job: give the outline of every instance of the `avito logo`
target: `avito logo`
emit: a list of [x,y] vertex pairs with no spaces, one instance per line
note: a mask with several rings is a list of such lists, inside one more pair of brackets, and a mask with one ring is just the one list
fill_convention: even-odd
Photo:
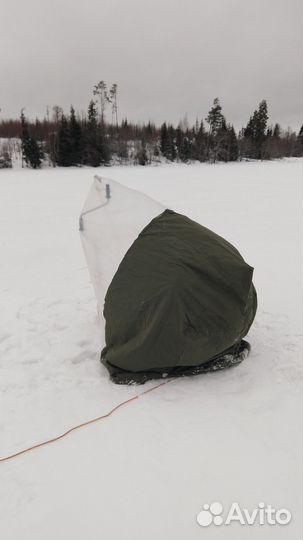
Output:
[[277,510],[270,505],[260,502],[257,507],[251,510],[241,507],[238,502],[233,502],[226,513],[226,518],[222,515],[224,511],[223,505],[219,502],[214,502],[210,504],[207,503],[203,505],[203,509],[197,514],[197,521],[200,526],[206,527],[212,524],[216,526],[226,525],[230,525],[235,522],[245,525],[251,526],[256,524],[261,525],[287,525],[291,520],[292,516],[290,510],[283,508]]

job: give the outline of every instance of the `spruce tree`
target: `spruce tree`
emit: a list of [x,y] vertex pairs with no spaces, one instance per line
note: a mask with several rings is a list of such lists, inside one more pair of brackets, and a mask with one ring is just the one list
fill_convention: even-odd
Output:
[[163,156],[167,157],[168,151],[168,132],[166,123],[165,122],[161,125],[160,132],[160,146],[161,152],[163,155]]
[[85,164],[95,167],[101,165],[101,156],[99,140],[98,133],[98,129],[97,112],[95,104],[92,99],[89,104],[88,111],[88,118],[86,127],[85,148],[85,155],[84,160]]
[[177,154],[175,144],[175,130],[172,124],[168,128],[168,154],[167,156],[169,160],[174,161],[176,160]]
[[278,138],[282,137],[281,136],[281,128],[279,124],[277,123],[276,123],[273,130],[273,137]]
[[206,120],[210,127],[208,137],[208,146],[207,150],[208,158],[209,159],[214,162],[218,159],[226,160],[226,134],[227,130],[225,118],[222,112],[222,108],[218,98],[215,98],[212,107],[209,112]]
[[182,149],[183,135],[182,130],[180,124],[179,124],[176,131],[176,146],[178,158],[182,160]]
[[267,128],[265,141],[263,147],[262,154],[265,159],[272,159],[272,158],[276,159],[282,156],[281,133],[281,129],[280,124],[276,123],[273,128],[271,126]]
[[294,155],[297,157],[299,157],[303,156],[303,123],[296,138]]
[[28,158],[30,151],[30,137],[28,128],[28,124],[25,117],[23,110],[22,109],[20,118],[21,124],[21,142],[22,156],[26,163],[28,163]]
[[70,127],[67,119],[63,113],[61,117],[58,133],[57,148],[57,165],[67,167],[73,165],[72,154],[72,147],[70,133]]
[[193,148],[194,155],[193,157],[201,162],[205,161],[206,157],[207,136],[206,135],[203,121],[202,119],[199,126],[198,126],[196,121],[196,125],[194,141],[194,150]]
[[23,111],[21,111],[21,140],[22,156],[28,166],[29,165],[34,169],[42,167],[41,166],[44,155],[42,147],[38,143],[34,138],[30,136],[27,122]]
[[1,146],[0,147],[0,169],[8,168],[12,168],[12,156],[8,146],[4,144]]
[[181,158],[183,162],[189,162],[192,157],[192,148],[191,141],[187,133],[184,137],[183,140],[182,149]]
[[234,128],[232,124],[228,129],[229,135],[229,142],[228,153],[229,151],[228,160],[231,161],[237,161],[239,156],[239,149],[237,137]]
[[266,100],[262,100],[259,105],[257,116],[256,132],[256,136],[257,154],[258,159],[262,159],[263,155],[262,148],[266,138],[266,130],[268,118],[268,112]]
[[76,117],[74,108],[71,105],[70,114],[70,124],[69,129],[70,133],[71,151],[71,161],[73,165],[77,165],[82,163],[82,133],[81,126],[79,122]]
[[162,155],[167,159],[173,161],[176,159],[175,136],[174,129],[172,125],[166,126],[168,125],[164,122],[161,127],[160,132],[160,147]]
[[137,153],[137,157],[139,165],[145,166],[148,162],[148,158],[146,148],[146,144],[145,140],[142,140],[140,146],[140,147]]
[[254,111],[253,115],[251,116],[247,125],[244,131],[244,136],[247,140],[248,144],[246,145],[247,157],[261,159],[264,157],[264,144],[266,140],[267,130],[266,132],[268,116],[267,104],[265,100],[262,100],[259,105],[258,109]]
[[104,122],[98,123],[98,116],[94,100],[91,100],[88,109],[88,118],[85,131],[85,138],[84,163],[91,166],[96,167],[102,164],[108,163],[110,159],[110,152],[103,135],[104,126]]
[[180,123],[176,131],[176,137],[175,141],[176,141],[175,145],[177,150],[177,154],[179,159],[184,162],[186,162],[190,160],[192,156],[192,148],[191,141],[189,136],[190,134],[188,130],[184,133],[180,125]]
[[214,161],[218,160],[227,162],[229,157],[229,133],[227,125],[224,116],[223,118],[221,126],[217,131],[216,135],[213,135],[214,139],[214,147],[213,149],[215,157]]
[[203,120],[201,120],[198,133],[196,137],[196,158],[200,161],[205,161],[206,157],[206,153],[207,139],[204,126]]

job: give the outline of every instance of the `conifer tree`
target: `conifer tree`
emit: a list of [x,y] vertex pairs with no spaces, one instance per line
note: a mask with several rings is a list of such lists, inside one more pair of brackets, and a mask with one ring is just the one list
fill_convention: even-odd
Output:
[[179,124],[176,131],[176,146],[178,157],[178,159],[183,159],[181,158],[182,150],[183,134],[181,128],[180,124]]
[[21,140],[22,156],[26,163],[33,168],[40,168],[43,158],[43,149],[34,138],[30,136],[28,126],[23,110],[21,112]]
[[175,161],[177,156],[175,144],[175,131],[173,125],[169,125],[168,130],[168,154],[167,156],[169,160],[174,161]]
[[91,99],[88,109],[88,119],[86,124],[85,135],[84,163],[88,165],[96,167],[103,163],[104,164],[108,163],[110,159],[110,154],[108,146],[105,142],[103,134],[104,124],[102,119],[100,125],[98,122],[98,117],[95,102]]
[[263,156],[262,151],[262,147],[266,137],[266,131],[268,116],[267,104],[265,100],[262,100],[259,105],[257,114],[256,133],[256,137],[255,137],[257,148],[257,158],[261,160]]
[[70,133],[70,127],[67,119],[63,113],[61,117],[58,133],[57,148],[57,158],[56,160],[58,165],[66,167],[74,164],[72,158],[72,147]]
[[175,144],[177,151],[178,158],[182,161],[185,162],[189,161],[192,156],[191,154],[192,148],[191,142],[189,136],[189,132],[184,133],[182,129],[180,123],[176,131],[176,144]]
[[82,133],[81,126],[79,122],[76,117],[74,108],[71,105],[70,116],[70,130],[71,152],[71,161],[73,165],[77,165],[82,163]]
[[194,142],[194,155],[193,157],[201,162],[205,161],[206,157],[206,152],[207,138],[204,126],[203,120],[201,120],[200,124],[196,123]]
[[228,160],[231,161],[237,161],[239,156],[239,149],[237,137],[234,128],[232,124],[230,127],[229,125],[229,153]]
[[183,136],[183,140],[182,149],[181,158],[183,162],[189,162],[192,157],[192,146],[191,141],[188,135],[189,134],[185,134],[184,138]]
[[282,137],[281,136],[281,128],[279,124],[277,123],[276,123],[273,130],[273,137],[278,138]]
[[161,125],[160,134],[160,146],[161,152],[163,155],[163,156],[167,157],[168,151],[168,132],[166,123],[165,122]]
[[265,141],[263,145],[263,157],[267,159],[278,158],[282,156],[281,133],[281,129],[280,124],[276,123],[273,128],[269,127],[267,128],[266,137]]
[[218,159],[222,159],[226,160],[226,134],[227,130],[225,118],[222,112],[222,108],[219,101],[219,98],[215,98],[212,107],[209,112],[206,120],[210,127],[208,137],[208,146],[207,150],[208,158],[209,159],[214,162]]
[[296,138],[295,146],[295,150],[294,154],[296,157],[300,157],[303,156],[303,123]]
[[214,157],[214,161],[218,160],[227,162],[229,157],[229,133],[227,125],[224,116],[220,127],[215,135],[213,135],[214,140],[213,149]]
[[172,125],[167,126],[166,122],[164,122],[161,127],[160,132],[160,147],[162,155],[173,162],[176,158],[176,151],[174,137],[174,129]]
[[145,166],[148,162],[148,158],[146,148],[146,143],[144,139],[141,142],[140,147],[137,153],[137,157],[139,165]]
[[22,109],[20,118],[21,122],[21,138],[22,158],[25,160],[26,164],[28,162],[28,158],[30,151],[30,137],[28,128],[28,124],[25,118],[25,116],[23,111]]
[[89,104],[88,111],[88,118],[86,127],[85,148],[85,155],[84,160],[85,164],[90,165],[95,167],[101,165],[101,150],[100,146],[98,125],[97,116],[97,112],[95,104],[92,99]]
[[4,145],[0,146],[0,169],[8,168],[12,168],[12,157],[11,152],[6,144],[2,144]]
[[263,152],[264,148],[264,144],[266,139],[266,132],[268,116],[267,104],[265,100],[262,100],[259,105],[258,109],[254,111],[253,115],[251,116],[247,125],[244,131],[244,137],[248,139],[248,143],[247,147],[248,157],[259,159],[262,159],[264,156]]

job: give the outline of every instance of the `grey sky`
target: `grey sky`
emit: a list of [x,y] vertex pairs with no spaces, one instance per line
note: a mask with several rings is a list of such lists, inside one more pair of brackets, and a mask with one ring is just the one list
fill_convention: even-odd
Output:
[[152,119],[158,123],[166,120],[177,123],[186,113],[190,122],[205,117],[214,97],[219,96],[226,118],[238,128],[246,121],[261,99],[267,99],[270,107],[270,120],[297,129],[300,123],[300,75],[302,20],[301,0],[0,0],[1,27],[0,36],[0,105],[2,118],[19,116],[21,106],[28,117],[43,116],[47,105],[59,104],[68,112],[71,102],[78,111],[86,110],[95,83],[102,79],[109,85],[115,81],[118,85],[119,116],[136,121]]

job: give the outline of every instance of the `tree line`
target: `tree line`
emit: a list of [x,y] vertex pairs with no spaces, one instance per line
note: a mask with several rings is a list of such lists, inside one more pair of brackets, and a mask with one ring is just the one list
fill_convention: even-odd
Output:
[[[113,84],[108,92],[105,82],[101,80],[93,89],[94,99],[90,100],[86,114],[79,115],[72,105],[67,116],[59,106],[53,107],[52,118],[47,110],[47,117],[40,121],[28,122],[22,109],[19,121],[8,120],[0,122],[0,137],[21,139],[20,149],[23,165],[38,168],[46,161],[50,166],[77,166],[86,165],[94,167],[120,163],[133,163],[143,165],[162,160],[188,163],[193,161],[208,162],[226,162],[247,159],[265,160],[284,157],[303,156],[303,125],[298,134],[289,129],[284,131],[279,124],[269,125],[267,101],[262,100],[245,125],[237,134],[233,125],[226,120],[219,99],[215,98],[205,120],[197,120],[191,127],[185,117],[176,127],[170,123],[165,122],[158,128],[154,123],[140,124],[131,123],[125,118],[119,123],[118,118],[117,85]],[[0,167],[11,166],[11,156],[6,143],[0,152]],[[106,121],[106,110],[110,106],[111,121]]]

